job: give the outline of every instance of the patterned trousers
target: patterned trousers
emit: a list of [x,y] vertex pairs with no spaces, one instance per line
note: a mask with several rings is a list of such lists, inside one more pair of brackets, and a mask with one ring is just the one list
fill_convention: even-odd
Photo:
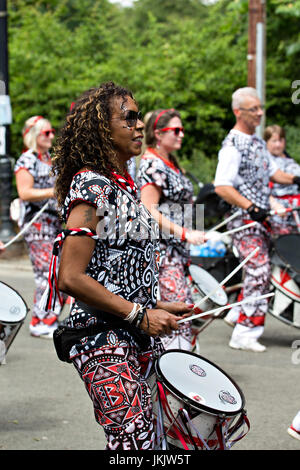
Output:
[[[73,362],[80,376],[93,403],[95,419],[103,427],[107,440],[106,450],[152,450],[155,442],[155,437],[152,408],[151,392],[145,376],[153,356],[153,350],[141,353],[126,341],[121,341],[118,346],[113,347],[108,345],[80,354],[73,358]],[[157,347],[162,350],[161,342]]]
[[[240,261],[244,260],[256,247],[260,248],[256,255],[249,260],[244,266],[243,271],[244,275],[243,288],[243,298],[258,296],[266,294],[270,291],[270,284],[271,270],[269,253],[270,243],[270,238],[269,234],[261,224],[257,224],[257,226],[232,234],[232,241],[239,253]],[[239,312],[237,323],[246,327],[251,328],[259,326],[263,327],[268,307],[268,300],[264,299],[253,304],[245,304],[236,308]]]

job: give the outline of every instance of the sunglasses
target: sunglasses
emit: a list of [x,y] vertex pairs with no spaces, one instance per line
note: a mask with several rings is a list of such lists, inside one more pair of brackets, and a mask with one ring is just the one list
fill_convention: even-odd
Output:
[[128,126],[129,127],[135,127],[137,123],[138,120],[142,120],[143,119],[142,114],[141,112],[137,112],[133,110],[129,110],[126,115],[124,119],[125,119]]
[[49,135],[51,134],[55,135],[55,129],[51,129],[49,130],[41,131],[40,135],[41,134],[44,135],[47,137],[51,136]]
[[264,106],[260,105],[262,106],[250,107],[252,108],[245,108],[241,107],[238,109],[252,113],[257,113],[258,111],[262,111],[264,110]]
[[166,132],[172,130],[174,132],[175,136],[179,136],[180,132],[184,133],[184,128],[182,127],[164,127],[166,128],[159,129],[159,131]]

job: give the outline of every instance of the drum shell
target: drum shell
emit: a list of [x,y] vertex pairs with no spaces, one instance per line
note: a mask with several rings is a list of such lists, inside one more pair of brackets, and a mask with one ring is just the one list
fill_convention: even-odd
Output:
[[297,328],[300,328],[300,290],[299,286],[292,277],[290,272],[275,264],[272,268],[271,282],[275,289],[274,296],[269,305],[269,313],[281,321]]
[[300,238],[300,233],[294,234],[290,234],[282,235],[273,240],[273,250],[271,260],[273,265],[279,266],[285,270],[288,270],[290,276],[294,279],[297,284],[300,284],[300,258],[299,254]]
[[[165,388],[165,392],[168,400],[168,404],[174,415],[177,419],[181,419],[179,415],[178,410],[184,407],[188,414],[191,422],[193,425],[199,432],[209,448],[216,451],[219,447],[219,441],[217,433],[217,425],[230,427],[236,420],[236,418],[240,416],[240,412],[232,417],[227,417],[222,414],[220,416],[209,413],[199,409],[197,410],[179,399],[174,393]],[[163,418],[164,430],[167,434],[167,441],[174,446],[184,450],[184,447],[174,431],[172,429],[172,422],[164,413]],[[184,440],[189,450],[195,450],[195,444],[199,450],[199,446],[202,450],[205,446],[196,433],[191,431],[192,440],[188,434],[183,433]],[[158,409],[157,390],[153,382],[152,391],[152,395],[154,422],[155,428],[157,425]]]
[[[207,257],[191,256],[191,263],[197,265],[201,267],[211,274],[218,282],[222,282],[224,278],[228,276],[239,264],[239,260],[232,254],[234,253],[229,252],[223,257]],[[238,271],[230,280],[227,284],[227,286],[238,284],[242,282],[242,272]]]
[[[186,279],[187,279],[187,285],[189,286],[191,293],[193,303],[195,304],[200,301],[205,297],[205,295],[201,290],[198,285],[196,285],[192,278],[193,277],[189,274]],[[201,308],[199,309],[203,312],[208,311],[216,307],[216,304],[209,299],[209,298],[205,300],[205,301],[201,303]]]
[[2,294],[2,302],[0,312],[0,364],[2,363],[12,343],[24,322],[27,314],[29,310],[24,300],[17,291],[6,284],[0,281],[0,297]]
[[20,329],[23,323],[24,322],[20,322],[17,324],[2,324],[0,321],[0,364],[2,362],[8,351],[8,350]]
[[212,309],[225,306],[228,302],[227,294],[226,294],[224,289],[220,286],[218,281],[211,274],[201,267],[197,265],[191,264],[188,269],[188,273],[186,279],[189,287],[191,291],[192,299],[196,307],[199,302],[199,309],[204,312]]

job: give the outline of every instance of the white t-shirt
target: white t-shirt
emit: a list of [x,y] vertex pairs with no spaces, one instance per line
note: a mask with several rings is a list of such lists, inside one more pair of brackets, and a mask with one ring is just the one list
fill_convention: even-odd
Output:
[[[242,177],[238,174],[241,160],[241,154],[235,147],[231,146],[225,146],[220,149],[218,156],[218,163],[215,176],[214,185],[217,186],[229,186],[238,187],[243,181]],[[270,157],[270,162],[269,173],[270,177],[276,172],[278,168],[275,162]],[[250,135],[246,134],[240,131],[234,129],[230,132],[234,133],[239,134],[245,138],[245,140],[251,139],[256,134]]]

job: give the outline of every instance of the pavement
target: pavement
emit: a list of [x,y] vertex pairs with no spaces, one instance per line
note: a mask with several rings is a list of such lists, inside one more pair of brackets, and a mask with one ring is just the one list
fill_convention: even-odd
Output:
[[[14,340],[6,356],[6,364],[0,365],[0,450],[52,450],[103,450],[105,445],[104,433],[94,420],[92,405],[83,384],[73,366],[59,361],[57,357],[51,340],[30,337],[28,328],[31,315],[29,311],[24,323]],[[300,330],[285,324],[267,314],[266,329],[260,341],[268,347],[265,353],[255,353],[229,349],[228,344],[232,330],[222,319],[214,320],[199,336],[200,355],[223,369],[240,387],[245,397],[247,414],[250,422],[250,430],[246,436],[234,446],[232,452],[248,450],[300,450],[300,441],[294,439],[287,434],[287,429],[300,407],[299,384],[300,362],[300,352],[296,348],[300,343]],[[33,302],[34,280],[30,263],[26,255],[12,259],[0,260],[0,280],[18,291],[30,309]],[[66,309],[62,314],[62,319],[69,313]]]

